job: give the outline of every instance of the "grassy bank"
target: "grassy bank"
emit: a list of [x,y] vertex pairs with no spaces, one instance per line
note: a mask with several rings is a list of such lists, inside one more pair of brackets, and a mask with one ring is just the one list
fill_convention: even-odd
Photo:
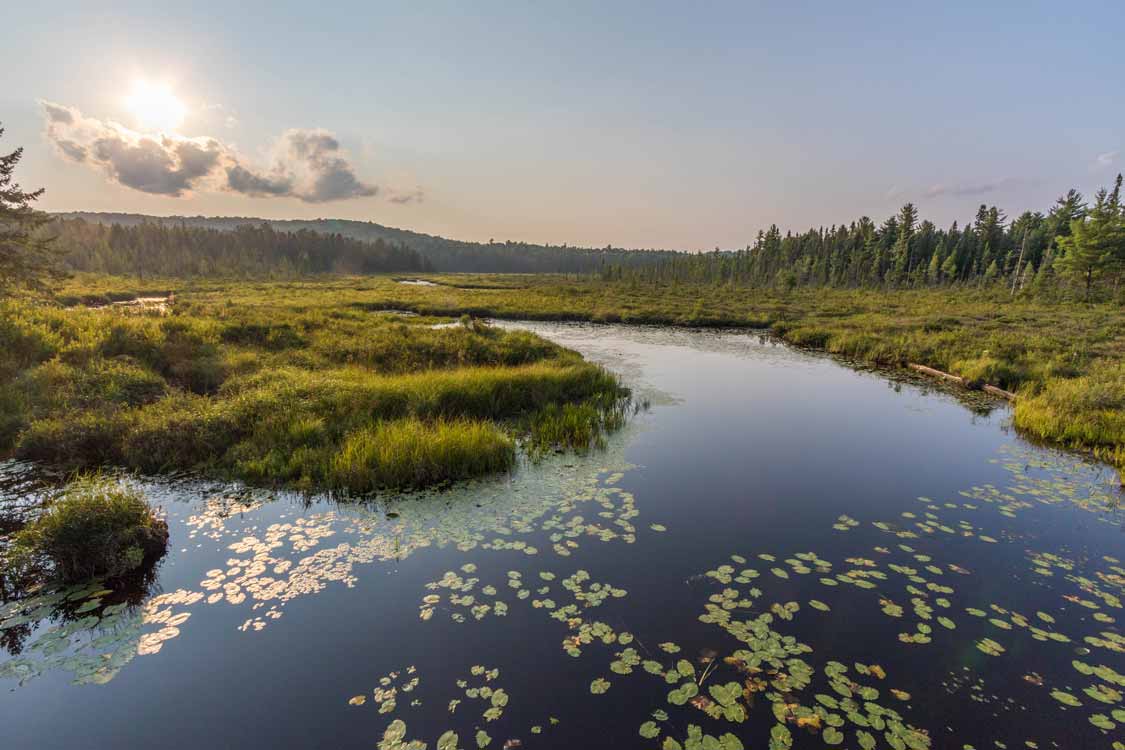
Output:
[[[851,359],[893,367],[916,362],[1018,393],[1015,426],[1042,440],[1088,450],[1125,468],[1125,309],[1115,304],[1086,305],[1011,297],[1006,290],[972,288],[894,291],[801,289],[785,294],[778,291],[684,284],[649,285],[556,276],[427,276],[437,286],[403,285],[384,278],[337,280],[337,298],[351,310],[400,309],[424,315],[457,315],[465,313],[485,317],[706,326],[740,326],[768,330],[791,344],[828,351]],[[213,289],[199,296],[212,304],[223,293]]]
[[[920,363],[1018,393],[1015,426],[1042,440],[1086,449],[1125,467],[1125,312],[1119,304],[1084,305],[1011,297],[1005,290],[959,289],[893,291],[797,289],[792,292],[684,284],[653,285],[558,276],[440,275],[425,277],[436,285],[401,284],[389,277],[332,277],[304,282],[194,282],[75,276],[61,293],[71,298],[176,291],[176,320],[148,319],[136,330],[164,331],[163,335],[113,333],[102,347],[111,361],[88,365],[78,379],[66,372],[74,357],[58,355],[57,328],[82,326],[85,314],[56,313],[69,323],[47,323],[43,333],[8,342],[0,330],[4,367],[37,365],[20,377],[54,384],[32,390],[81,407],[69,421],[72,428],[92,419],[81,412],[99,399],[137,405],[135,416],[159,425],[175,418],[198,426],[218,421],[217,440],[235,423],[240,441],[254,445],[229,453],[226,463],[247,476],[282,476],[316,482],[321,475],[296,465],[276,468],[292,446],[282,431],[255,429],[277,408],[299,414],[310,434],[330,433],[347,422],[345,403],[309,393],[347,393],[396,405],[380,417],[505,419],[515,412],[546,412],[530,425],[543,445],[597,441],[572,423],[582,415],[578,404],[609,390],[579,359],[529,334],[486,332],[473,324],[434,330],[429,325],[466,314],[496,318],[750,327],[769,331],[792,344],[828,351],[850,359],[890,366]],[[26,417],[10,417],[11,394],[0,397],[0,431],[11,436],[14,424],[22,429],[24,450],[54,443],[47,421],[29,432]],[[389,376],[434,371],[447,374],[466,367],[464,388],[441,379],[392,381]],[[528,402],[512,394],[525,386],[503,386],[516,376],[545,389]],[[375,394],[381,387],[397,393],[393,400]],[[202,436],[200,452],[203,456],[215,454]],[[403,317],[384,311],[409,311],[417,317]],[[518,368],[478,372],[470,368]],[[461,394],[452,406],[450,392]]]
[[[571,352],[529,333],[501,331],[470,320],[457,322],[363,310],[329,285],[229,284],[177,290],[173,315],[126,315],[114,309],[61,308],[13,302],[0,307],[0,445],[5,452],[71,469],[115,464],[149,472],[191,468],[259,483],[363,492],[382,488],[422,486],[504,470],[514,464],[517,439],[535,440],[531,426],[562,410],[579,408],[593,434],[610,426],[604,416],[625,392],[612,375]],[[102,279],[85,287],[89,295],[115,294],[112,279]],[[585,448],[576,437],[566,446]]]

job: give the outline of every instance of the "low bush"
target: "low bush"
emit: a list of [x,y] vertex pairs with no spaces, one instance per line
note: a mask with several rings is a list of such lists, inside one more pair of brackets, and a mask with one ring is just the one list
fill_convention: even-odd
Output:
[[167,524],[157,516],[138,490],[115,480],[94,476],[73,480],[42,515],[14,535],[9,560],[18,567],[46,566],[54,577],[70,582],[123,575],[164,552],[168,538]]

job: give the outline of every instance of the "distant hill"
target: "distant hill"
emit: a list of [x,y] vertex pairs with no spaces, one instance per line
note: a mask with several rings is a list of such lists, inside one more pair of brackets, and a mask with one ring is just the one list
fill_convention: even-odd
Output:
[[281,220],[246,217],[227,217],[181,216],[161,217],[130,213],[68,212],[55,214],[61,218],[81,218],[89,222],[131,226],[145,223],[231,231],[239,227],[268,225],[276,231],[294,233],[303,230],[332,235],[336,234],[365,242],[381,241],[391,245],[407,247],[419,253],[434,270],[448,272],[553,273],[578,273],[595,272],[607,266],[624,267],[654,265],[679,256],[680,252],[661,250],[628,250],[610,247],[599,249],[511,242],[497,243],[479,243],[455,240],[381,225],[373,222],[336,219],[301,220]]
[[81,217],[56,215],[43,231],[53,238],[52,246],[60,251],[63,265],[69,270],[116,274],[158,275],[184,278],[218,276],[263,277],[288,277],[326,273],[362,274],[432,270],[432,266],[421,254],[399,242],[389,242],[379,238],[370,241],[304,229],[284,231],[265,224],[241,223],[226,230],[177,222],[132,221],[128,222],[102,222]]

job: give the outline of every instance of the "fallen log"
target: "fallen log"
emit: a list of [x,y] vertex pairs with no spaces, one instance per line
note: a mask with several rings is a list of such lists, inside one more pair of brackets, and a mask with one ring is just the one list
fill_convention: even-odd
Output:
[[[964,378],[923,365],[914,363],[909,363],[908,367],[919,372],[941,379],[957,383],[966,387],[971,387],[971,383]],[[981,389],[993,395],[1001,397],[1013,402],[1016,400],[1016,394],[992,385],[984,384]]]
[[983,390],[994,395],[1001,397],[1013,402],[1016,400],[1016,394],[998,387],[987,384],[982,385]]
[[911,363],[907,366],[910,368],[931,376],[955,382],[960,384],[965,385],[965,381],[962,377],[950,374],[924,365]]

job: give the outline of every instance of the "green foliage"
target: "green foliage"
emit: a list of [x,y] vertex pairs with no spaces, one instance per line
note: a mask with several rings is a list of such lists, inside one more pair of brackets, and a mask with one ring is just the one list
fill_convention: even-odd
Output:
[[330,486],[360,493],[386,488],[405,488],[429,486],[442,481],[463,479],[503,471],[513,467],[515,460],[515,445],[513,440],[495,425],[489,422],[464,419],[449,420],[441,419],[427,423],[414,417],[377,423],[348,434],[328,466],[326,483]]
[[1085,299],[1089,299],[1092,288],[1095,282],[1108,275],[1118,276],[1125,271],[1125,221],[1120,198],[1122,176],[1118,175],[1113,192],[1103,190],[1098,193],[1095,206],[1087,216],[1074,219],[1070,224],[1070,236],[1059,238],[1059,247],[1063,253],[1056,264],[1060,274],[1078,283],[1083,289]]
[[[7,154],[0,154],[0,296],[22,290],[44,293],[51,281],[60,277],[58,266],[58,252],[47,237],[40,236],[38,231],[49,219],[47,215],[34,209],[32,204],[43,195],[44,189],[26,192],[14,180],[14,171],[22,157],[23,149],[19,148]],[[0,138],[5,130],[0,126]]]
[[144,276],[158,273],[176,277],[287,277],[324,273],[374,273],[394,271],[426,271],[432,268],[423,257],[408,247],[378,239],[368,242],[332,233],[321,233],[302,229],[292,232],[276,230],[267,223],[249,224],[242,220],[228,231],[191,225],[188,219],[164,222],[159,219],[129,224],[105,224],[80,218],[59,218],[43,231],[44,236],[50,235],[67,268],[78,271]]
[[[298,220],[277,220],[216,217],[162,217],[115,213],[69,213],[67,221],[83,220],[82,233],[76,232],[74,241],[62,241],[70,250],[70,262],[75,269],[103,273],[138,273],[137,256],[149,258],[142,265],[149,274],[157,269],[171,276],[231,275],[286,276],[317,272],[370,273],[389,270],[416,271],[531,273],[596,273],[607,267],[655,264],[675,256],[674,252],[612,248],[578,248],[565,245],[540,245],[514,241],[481,243],[456,240],[359,221],[336,219]],[[350,253],[303,254],[299,246],[290,252],[275,253],[268,242],[255,242],[249,245],[237,245],[220,252],[221,238],[210,239],[213,247],[199,250],[184,241],[175,240],[180,257],[170,247],[156,256],[151,249],[137,253],[136,248],[170,245],[171,240],[152,240],[159,227],[169,234],[217,230],[225,234],[273,231],[282,238],[302,238],[306,243],[318,236],[332,239],[336,246],[348,242],[414,253],[409,263],[401,262],[362,265]],[[117,225],[122,230],[148,225],[145,243],[107,243],[102,231],[89,228],[101,225]],[[104,247],[109,244],[122,249],[109,253]]]
[[[612,408],[597,408],[580,442],[571,415],[601,404],[614,405],[625,393],[612,374],[539,337],[523,331],[504,331],[470,319],[459,325],[432,328],[433,319],[393,316],[356,306],[326,285],[313,284],[296,294],[288,285],[257,286],[234,284],[195,294],[184,291],[172,317],[121,314],[112,308],[59,310],[45,305],[8,304],[0,332],[12,345],[0,355],[0,448],[71,470],[117,464],[147,472],[192,468],[266,484],[345,488],[353,491],[441,482],[510,468],[514,457],[514,436],[550,421],[535,414],[567,415],[567,428],[553,437],[562,447],[589,447],[623,418]],[[230,292],[245,299],[242,305],[226,304]],[[117,296],[112,288],[96,293]]]
[[166,523],[158,518],[138,490],[114,480],[97,476],[88,476],[71,482],[42,515],[14,535],[10,559],[18,568],[44,562],[56,577],[66,581],[78,581],[97,577],[122,575],[140,566],[146,558],[162,553],[167,543],[168,532]]
[[[682,325],[744,326],[767,329],[789,343],[828,351],[853,360],[891,366],[919,363],[1032,397],[1041,391],[1125,361],[1125,312],[1119,304],[1078,305],[1055,299],[1035,299],[1024,294],[1013,298],[1006,284],[987,288],[893,290],[795,289],[790,293],[710,283],[651,283],[553,277],[438,277],[440,286],[406,288],[373,280],[367,285],[378,304],[428,314],[454,315],[464,310],[497,318],[606,321]],[[1095,447],[1096,443],[1084,443],[1067,424],[1082,423],[1094,413],[1071,399],[1058,399],[1047,410],[1054,416],[1032,432],[1046,439]],[[485,308],[472,289],[484,282],[492,285]],[[1100,450],[1125,465],[1122,448]]]
[[531,419],[528,446],[533,456],[540,456],[548,452],[568,449],[585,452],[594,447],[604,447],[606,433],[616,430],[624,423],[627,401],[614,391],[607,390],[595,397],[579,403],[550,404],[536,412]]
[[1092,447],[1101,455],[1125,468],[1125,365],[1118,363],[1101,363],[1091,368],[1090,373],[1084,377],[1048,380],[1037,394],[1018,400],[1013,420],[1018,427],[1040,438],[1082,447]]
[[998,208],[981,206],[973,222],[940,229],[927,220],[919,222],[917,209],[910,203],[880,225],[864,216],[848,224],[784,233],[775,225],[758,235],[753,243],[738,251],[669,255],[654,263],[624,262],[602,268],[600,279],[635,284],[734,286],[785,291],[801,286],[847,288],[949,286],[977,285],[1004,282],[1010,288],[1043,295],[1053,287],[1050,265],[1060,252],[1059,269],[1065,279],[1078,282],[1086,297],[1098,280],[1112,280],[1107,289],[1116,294],[1125,266],[1125,239],[1119,198],[1120,186],[1111,191],[1100,191],[1095,207],[1088,211],[1081,195],[1073,190],[1059,199],[1047,214],[1027,211],[1010,223]]

